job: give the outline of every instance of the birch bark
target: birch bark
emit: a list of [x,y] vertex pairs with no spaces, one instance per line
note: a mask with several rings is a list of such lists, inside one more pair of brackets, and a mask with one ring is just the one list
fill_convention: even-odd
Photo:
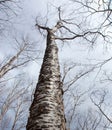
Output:
[[56,31],[56,27],[58,30],[58,26],[55,26],[55,28],[51,30],[52,29],[47,29],[48,34],[47,35],[47,44],[44,57],[42,66],[40,72],[39,79],[36,88],[33,101],[30,108],[30,114],[27,125],[27,130],[64,130],[66,129],[65,124],[64,109],[62,97],[63,93],[62,88],[62,84],[60,81],[60,70],[58,56],[58,48],[55,42],[54,32]]

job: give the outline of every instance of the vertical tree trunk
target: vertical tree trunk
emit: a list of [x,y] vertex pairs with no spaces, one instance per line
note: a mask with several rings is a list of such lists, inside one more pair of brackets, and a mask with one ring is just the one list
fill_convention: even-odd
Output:
[[53,35],[52,30],[46,31],[48,31],[47,40],[47,45],[45,53],[43,62],[40,73],[39,78],[38,84],[37,84],[34,96],[34,99],[32,104],[30,108],[30,116],[28,120],[27,126],[27,130],[66,130],[65,125],[64,110],[62,98],[62,85],[60,81],[60,71],[58,57],[58,50],[57,46],[55,42],[54,33]]

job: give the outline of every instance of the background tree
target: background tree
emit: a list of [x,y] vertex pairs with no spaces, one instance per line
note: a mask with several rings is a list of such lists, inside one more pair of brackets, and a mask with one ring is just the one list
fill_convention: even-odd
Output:
[[[35,46],[35,45],[34,41],[28,40],[31,38],[24,36],[20,37],[20,36],[15,34],[15,36],[11,34],[13,29],[13,25],[15,24],[15,18],[16,20],[19,14],[22,9],[21,1],[3,0],[4,1],[0,1],[0,11],[1,9],[0,18],[0,24],[1,22],[0,31],[0,41],[1,39],[0,45],[1,49],[0,58],[0,129],[3,130],[9,129],[10,130],[18,130],[23,129],[27,126],[26,125],[28,114],[28,109],[27,109],[32,99],[31,95],[32,95],[33,90],[33,86],[34,80],[30,79],[30,78],[26,72],[22,70],[26,70],[28,66],[31,62],[34,62],[35,58],[39,59],[38,54],[40,53]],[[2,56],[2,52],[3,52],[6,51],[7,53]],[[10,35],[9,37],[9,33],[10,31]],[[3,47],[4,51],[2,49]]]
[[9,58],[5,58],[7,59],[1,62],[0,71],[0,96],[1,94],[0,107],[1,111],[0,112],[0,127],[2,130],[9,129],[13,130],[24,129],[26,125],[28,113],[28,109],[27,109],[32,99],[31,100],[31,96],[33,89],[34,88],[30,88],[33,86],[33,81],[29,79],[29,78],[26,74],[21,71],[19,71],[23,68],[27,67],[28,63],[31,63],[29,62],[33,61],[33,56],[31,60],[30,56],[33,54],[35,54],[35,49],[32,43],[27,43],[29,42],[25,40],[24,39],[22,43],[16,43],[18,48],[18,49],[16,48],[18,52],[13,56],[8,59]]

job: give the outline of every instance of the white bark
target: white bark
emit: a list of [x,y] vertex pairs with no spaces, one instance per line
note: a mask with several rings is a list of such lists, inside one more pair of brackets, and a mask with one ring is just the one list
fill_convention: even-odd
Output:
[[55,42],[54,35],[52,32],[54,30],[49,30],[48,32],[47,41],[47,45],[43,62],[42,67],[40,73],[39,80],[35,91],[34,98],[33,102],[30,108],[30,116],[28,120],[27,129],[28,130],[63,130],[67,129],[65,127],[64,108],[63,105],[62,96],[63,92],[62,91],[62,86],[60,80],[60,73],[58,57],[58,50],[57,46]]

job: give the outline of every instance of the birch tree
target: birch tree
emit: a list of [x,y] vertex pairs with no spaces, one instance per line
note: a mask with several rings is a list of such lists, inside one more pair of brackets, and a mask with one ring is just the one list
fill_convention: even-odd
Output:
[[[66,126],[64,114],[63,99],[62,101],[63,92],[62,83],[61,83],[59,66],[58,53],[58,48],[56,42],[56,40],[66,41],[70,41],[75,39],[78,38],[86,39],[88,41],[87,37],[97,34],[101,35],[103,38],[103,34],[102,34],[98,31],[83,31],[79,33],[76,33],[75,30],[71,30],[67,25],[72,25],[76,27],[78,25],[74,23],[67,19],[64,19],[61,14],[61,7],[59,7],[58,10],[58,20],[55,26],[51,28],[47,27],[42,25],[37,22],[36,25],[37,28],[38,26],[38,30],[43,30],[47,31],[46,48],[44,57],[40,72],[39,78],[36,87],[34,95],[34,99],[31,105],[30,110],[30,114],[28,120],[27,127],[26,125],[27,130],[32,130],[43,129],[50,130],[48,129],[54,130],[52,129],[61,130],[65,130],[66,128]],[[68,34],[70,35],[57,35],[58,33],[56,32],[61,32],[61,34],[62,34],[63,31],[67,33]],[[88,73],[90,72],[86,72],[83,74],[81,76]]]
[[62,90],[62,85],[60,81],[59,60],[58,62],[58,50],[57,46],[55,42],[55,37],[54,33],[60,28],[61,28],[61,22],[58,22],[54,28],[50,29],[46,27],[43,27],[39,25],[35,25],[37,26],[41,29],[43,29],[47,31],[47,40],[46,49],[42,66],[39,77],[38,84],[37,84],[34,96],[34,99],[32,104],[30,108],[30,116],[28,120],[27,129],[28,130],[34,129],[32,130],[41,129],[47,129],[45,130],[54,129],[65,130],[66,128],[65,123],[64,110],[62,98],[63,91]]

